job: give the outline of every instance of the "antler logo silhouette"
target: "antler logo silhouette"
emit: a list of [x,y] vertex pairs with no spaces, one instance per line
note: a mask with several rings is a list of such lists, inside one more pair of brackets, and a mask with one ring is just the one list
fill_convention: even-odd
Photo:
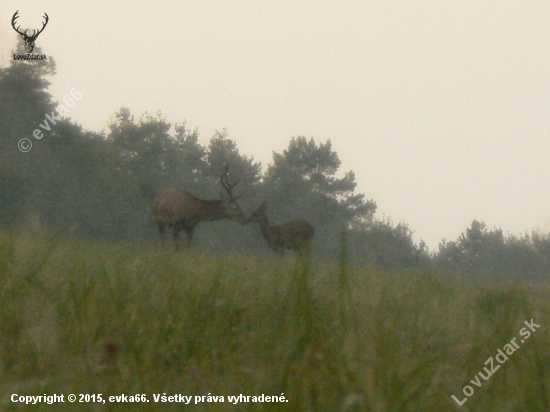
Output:
[[47,24],[49,20],[48,14],[44,13],[45,22],[43,23],[43,27],[39,30],[34,30],[31,36],[27,35],[27,29],[23,32],[19,30],[20,27],[15,27],[16,20],[19,16],[18,15],[18,11],[16,11],[12,18],[12,26],[17,33],[20,34],[21,38],[25,41],[25,46],[28,53],[32,53],[35,45],[35,42],[39,34],[43,31]]

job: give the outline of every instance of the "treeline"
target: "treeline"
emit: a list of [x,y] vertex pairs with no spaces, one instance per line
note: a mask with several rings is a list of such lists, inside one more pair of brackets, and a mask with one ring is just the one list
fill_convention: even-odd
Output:
[[[48,91],[47,77],[55,74],[55,62],[51,59],[47,61],[25,62],[15,61],[8,67],[0,67],[0,224],[8,231],[54,231],[69,225],[76,236],[96,239],[159,244],[152,209],[153,198],[162,189],[172,187],[185,189],[202,198],[212,199],[220,196],[219,176],[224,164],[230,164],[229,179],[240,181],[234,190],[247,217],[263,200],[267,201],[269,218],[274,224],[297,218],[307,219],[315,226],[316,234],[313,248],[314,258],[338,261],[342,243],[342,230],[346,230],[346,259],[352,264],[398,269],[405,269],[420,266],[436,266],[445,272],[470,275],[493,273],[513,277],[528,269],[528,274],[539,278],[548,272],[548,239],[544,237],[494,240],[495,236],[480,229],[482,244],[491,244],[476,250],[468,234],[455,242],[442,243],[438,252],[430,255],[424,244],[412,242],[412,229],[402,222],[396,226],[390,221],[375,218],[376,202],[355,191],[356,185],[354,171],[338,174],[341,163],[330,142],[318,143],[312,138],[293,137],[284,153],[273,153],[273,161],[267,168],[239,151],[236,143],[223,129],[211,137],[207,146],[200,145],[198,131],[187,129],[184,123],[172,125],[159,113],[155,116],[146,114],[137,119],[124,107],[116,112],[106,133],[89,132],[65,117],[56,121],[40,140],[33,138],[33,131],[62,104],[53,101]],[[224,251],[249,251],[257,253],[268,250],[256,226],[244,227],[232,222],[223,221],[198,226],[192,247]],[[18,141],[28,137],[34,146],[28,153],[18,150]],[[527,264],[525,258],[537,263]]]
[[[53,231],[70,224],[77,236],[159,244],[152,209],[153,199],[158,192],[169,187],[186,189],[201,198],[212,199],[220,196],[219,176],[225,164],[229,164],[229,180],[239,182],[234,190],[245,213],[249,216],[265,199],[270,220],[277,223],[296,218],[306,218],[316,227],[315,253],[321,257],[336,258],[342,229],[349,226],[358,232],[364,230],[373,219],[376,203],[355,192],[355,174],[351,171],[337,177],[341,164],[329,141],[322,143],[303,137],[293,137],[284,153],[274,153],[272,164],[266,168],[252,158],[240,153],[236,143],[222,130],[211,137],[207,146],[200,145],[198,130],[189,130],[184,123],[172,125],[160,113],[155,116],[146,114],[137,119],[124,107],[115,113],[108,132],[102,134],[83,130],[81,126],[63,117],[52,122],[61,112],[47,90],[47,78],[55,73],[55,63],[51,60],[35,62],[14,62],[8,67],[0,69],[0,121],[2,164],[0,172],[0,222],[6,229],[14,231],[43,229]],[[243,227],[231,221],[200,224],[193,240],[197,247],[224,251],[237,250],[268,250],[256,226]],[[18,141],[27,137],[35,147],[25,153],[19,150]],[[32,136],[35,129],[40,129],[44,137],[39,140]],[[39,126],[49,120],[50,132]],[[408,254],[417,252],[411,241]]]
[[505,237],[501,229],[489,230],[484,223],[474,220],[469,228],[456,241],[444,242],[440,244],[438,253],[433,255],[433,261],[441,271],[470,279],[497,280],[510,280],[514,281],[525,280],[544,281],[550,277],[550,236],[540,234],[534,231],[530,235],[512,236]]

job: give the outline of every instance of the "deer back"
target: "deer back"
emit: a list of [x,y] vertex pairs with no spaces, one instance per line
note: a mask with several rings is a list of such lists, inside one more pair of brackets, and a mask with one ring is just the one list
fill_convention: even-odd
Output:
[[167,189],[159,194],[156,199],[154,204],[155,216],[160,220],[170,224],[174,224],[178,222],[184,222],[191,226],[203,221],[212,221],[227,218],[242,221],[243,217],[241,209],[233,200],[225,198],[214,200],[204,200],[198,198],[186,191],[171,189]]
[[184,220],[188,220],[192,217],[199,214],[202,204],[200,200],[188,192],[174,189],[167,189],[160,193],[155,200],[154,206],[155,216],[159,219],[172,224]]

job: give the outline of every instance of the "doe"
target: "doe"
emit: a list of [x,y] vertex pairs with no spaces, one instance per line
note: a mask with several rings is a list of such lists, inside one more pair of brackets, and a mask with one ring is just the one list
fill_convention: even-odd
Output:
[[266,202],[264,201],[261,205],[250,217],[246,223],[259,223],[261,232],[266,241],[271,249],[280,255],[286,250],[294,250],[299,258],[309,258],[311,246],[315,231],[314,227],[308,222],[302,219],[290,221],[279,225],[273,226],[270,225],[266,214]]

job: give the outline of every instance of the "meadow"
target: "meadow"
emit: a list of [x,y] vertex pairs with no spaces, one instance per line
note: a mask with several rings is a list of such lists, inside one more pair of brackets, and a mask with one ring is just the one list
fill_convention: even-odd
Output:
[[[291,254],[283,259],[271,255],[209,254],[197,248],[178,253],[147,246],[101,243],[63,237],[33,237],[0,232],[0,409],[4,411],[174,411],[178,410],[221,411],[550,411],[550,284],[465,282],[428,269],[396,272],[346,265],[345,254],[333,265],[297,262]],[[13,394],[20,396],[64,394],[65,403],[28,405],[10,400]],[[104,402],[68,403],[67,394],[102,394]],[[502,364],[495,356],[515,337],[519,348]],[[110,403],[108,397],[146,395],[147,403]],[[161,396],[192,395],[191,403],[155,402]],[[252,398],[229,401],[229,396],[275,396],[279,402],[252,402]],[[540,326],[526,339],[520,332],[531,319]],[[204,396],[197,405],[194,396]],[[464,403],[459,407],[453,396]]]

